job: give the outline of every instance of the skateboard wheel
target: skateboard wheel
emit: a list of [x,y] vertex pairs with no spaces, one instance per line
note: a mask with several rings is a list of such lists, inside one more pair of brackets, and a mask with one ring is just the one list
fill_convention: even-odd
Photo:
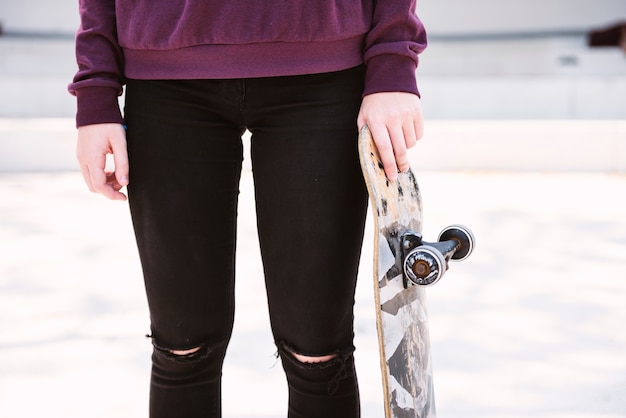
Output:
[[470,229],[462,225],[451,225],[442,230],[437,241],[443,241],[454,240],[459,243],[459,247],[452,256],[451,259],[455,261],[461,261],[467,258],[473,252],[475,244],[475,239],[473,234]]
[[437,282],[443,275],[447,266],[446,261],[441,252],[432,246],[422,245],[409,252],[405,259],[403,268],[406,278],[413,284],[421,286],[430,286]]

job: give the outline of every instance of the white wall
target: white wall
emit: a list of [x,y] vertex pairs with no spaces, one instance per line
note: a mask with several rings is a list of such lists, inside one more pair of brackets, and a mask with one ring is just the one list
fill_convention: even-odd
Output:
[[626,0],[418,0],[418,14],[424,21],[432,35],[440,35],[494,33],[537,32],[569,31],[573,30],[584,31],[620,20],[626,20]]
[[[418,13],[428,26],[429,31],[432,35],[461,34],[476,33],[579,30],[583,31],[621,19],[626,19],[626,0],[418,0]],[[79,0],[1,0],[0,5],[0,21],[6,31],[63,32],[74,32],[78,24],[77,5]]]
[[5,32],[26,32],[49,33],[71,33],[75,32],[79,24],[78,9],[78,0],[2,0],[0,3],[0,22]]

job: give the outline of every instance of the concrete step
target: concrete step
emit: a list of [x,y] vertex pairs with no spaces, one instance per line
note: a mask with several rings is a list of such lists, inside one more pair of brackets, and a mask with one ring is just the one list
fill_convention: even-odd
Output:
[[[470,41],[457,40],[433,41],[423,56],[418,73],[418,80],[423,96],[423,103],[427,117],[435,119],[626,119],[626,55],[616,48],[589,50],[579,37],[487,40],[481,39]],[[76,70],[73,41],[69,36],[34,37],[18,36],[0,36],[0,89],[4,100],[0,101],[0,117],[19,118],[74,117],[75,101],[66,90]]]
[[37,38],[0,36],[0,89],[3,98],[0,102],[0,117],[71,117],[75,112],[75,100],[67,91],[67,86],[71,81],[77,67],[74,52],[73,40],[68,37]]

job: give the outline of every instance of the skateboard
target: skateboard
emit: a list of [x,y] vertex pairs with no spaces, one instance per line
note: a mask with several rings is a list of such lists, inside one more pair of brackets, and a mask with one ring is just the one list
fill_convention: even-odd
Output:
[[405,173],[399,173],[396,181],[389,181],[384,172],[375,144],[368,128],[364,127],[360,131],[358,144],[361,166],[368,191],[374,220],[374,278],[376,315],[386,418],[430,418],[436,416],[425,288],[439,281],[448,268],[448,261],[466,259],[474,249],[474,237],[469,229],[461,225],[452,225],[442,231],[437,242],[431,243],[422,240],[422,201],[420,191],[412,169]]

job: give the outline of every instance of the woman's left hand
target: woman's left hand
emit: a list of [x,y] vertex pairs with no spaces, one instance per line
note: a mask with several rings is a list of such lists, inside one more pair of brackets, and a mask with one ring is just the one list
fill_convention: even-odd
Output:
[[359,129],[367,124],[378,150],[388,179],[395,181],[399,171],[406,172],[409,168],[407,150],[415,145],[418,140],[423,136],[423,119],[420,99],[416,94],[401,92],[382,92],[368,95],[364,97],[359,114],[357,122]]

